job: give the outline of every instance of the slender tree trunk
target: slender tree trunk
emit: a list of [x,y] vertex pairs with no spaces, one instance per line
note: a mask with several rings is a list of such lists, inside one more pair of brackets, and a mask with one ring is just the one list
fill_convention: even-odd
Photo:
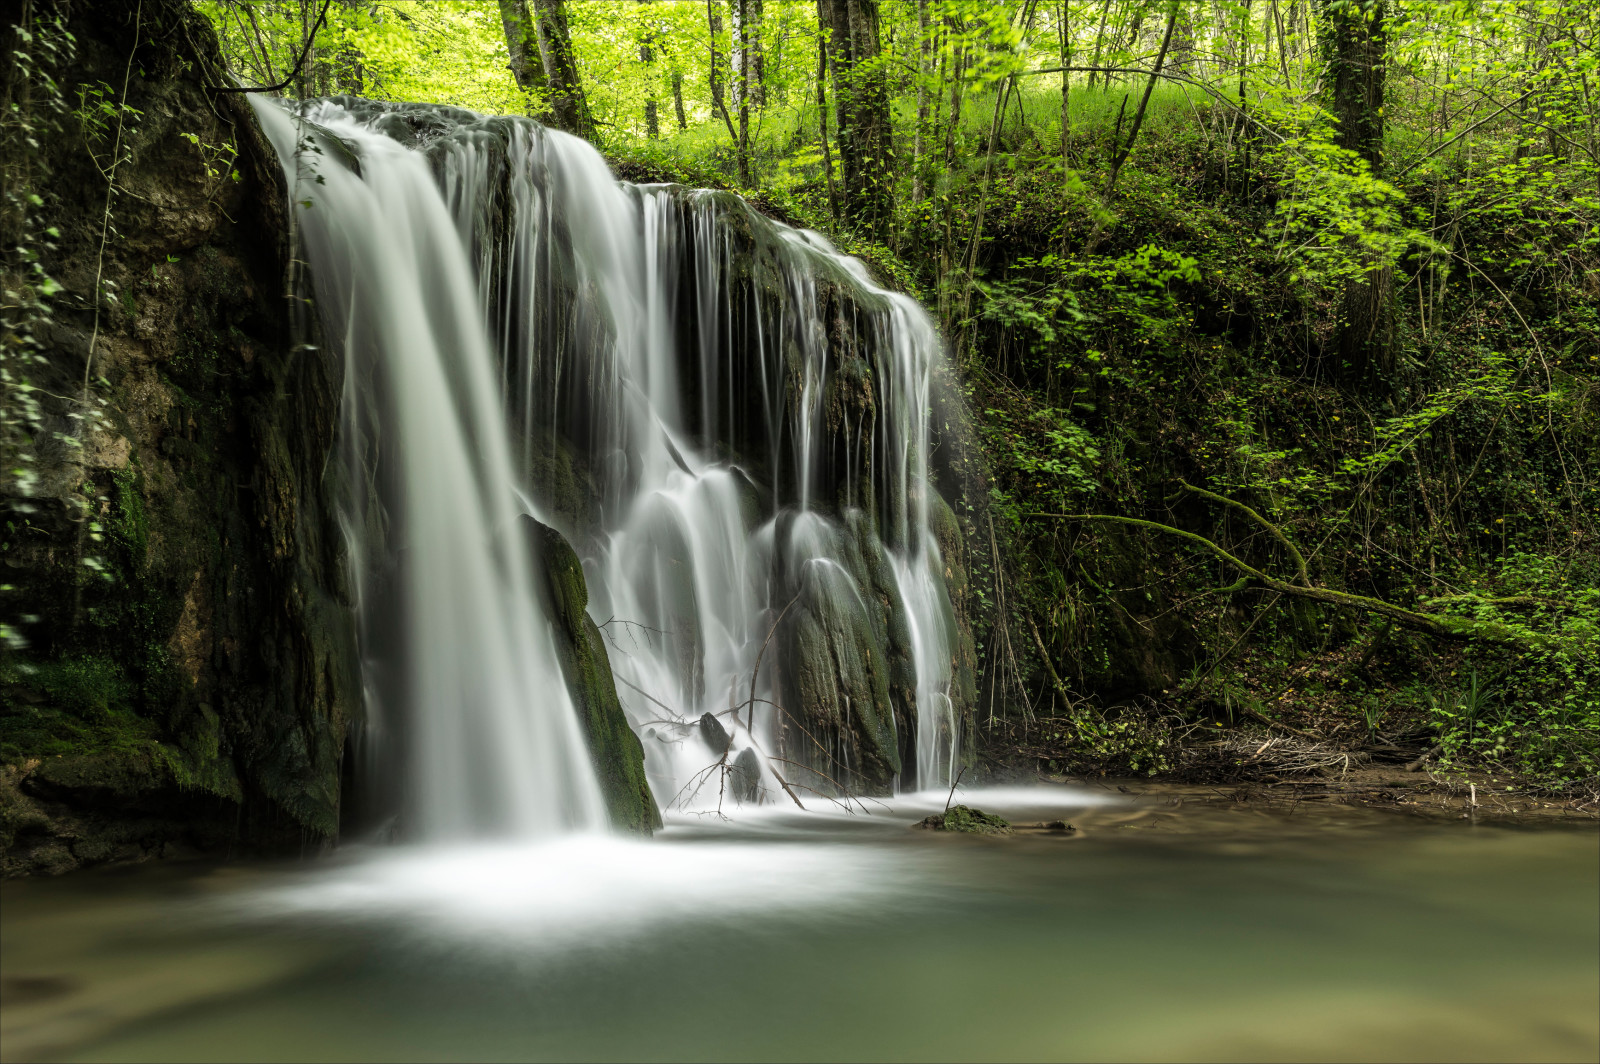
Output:
[[849,77],[853,59],[847,4],[847,0],[818,0],[819,31],[826,40],[827,68],[833,84],[834,115],[840,161],[841,220],[849,219],[851,206],[855,201],[854,190],[859,181],[853,138],[854,128],[854,106]]
[[1193,60],[1194,46],[1194,34],[1192,13],[1185,7],[1180,14],[1167,63],[1168,67],[1176,73],[1184,75],[1190,74],[1190,66]]
[[[653,27],[647,26],[638,48],[640,62],[644,65],[648,88],[648,95],[644,105],[644,113],[647,136],[650,139],[660,139],[659,108],[656,92],[658,87],[654,69],[656,32]],[[654,0],[638,0],[642,4],[649,4]]]
[[[1362,158],[1375,176],[1382,174],[1386,61],[1386,0],[1352,0],[1342,3],[1323,0],[1319,38],[1326,105],[1337,121],[1337,143]],[[1390,366],[1392,343],[1392,270],[1386,263],[1346,282],[1339,350],[1347,382],[1373,385]]]
[[[945,139],[944,162],[947,171],[954,165],[955,147],[960,125],[966,55],[966,42],[958,40],[953,58],[954,69],[950,84],[950,103],[951,111]],[[948,31],[959,30],[959,26],[952,19],[947,26]]]
[[718,0],[707,0],[707,18],[709,41],[708,85],[714,111],[726,114],[724,65],[718,47],[718,41],[723,29],[721,16],[715,5]]
[[571,43],[563,0],[533,0],[539,46],[549,92],[550,108],[556,123],[562,130],[593,141],[596,132],[580,79],[575,56]]
[[928,0],[917,0],[919,39],[919,54],[916,85],[917,115],[913,138],[913,156],[911,201],[914,206],[921,202],[923,191],[923,171],[925,167],[925,132],[929,114],[929,91],[931,43],[929,21]]
[[679,131],[683,132],[687,130],[687,123],[683,92],[683,73],[679,70],[673,70],[671,77],[671,85],[675,115]]
[[1247,95],[1247,71],[1249,51],[1249,12],[1250,0],[1241,0],[1239,38],[1237,62],[1240,143],[1242,159],[1241,163],[1240,184],[1243,195],[1248,198],[1250,190],[1250,173],[1252,138]]
[[733,38],[730,46],[734,64],[734,94],[738,119],[737,149],[742,184],[749,185],[749,138],[750,70],[748,43],[748,6],[751,0],[731,0]]
[[[341,93],[358,96],[364,94],[364,56],[362,52],[347,41],[339,50],[336,57],[335,89]],[[359,10],[359,0],[339,0],[340,4],[353,15]]]
[[1143,123],[1152,91],[1161,71],[1172,40],[1179,12],[1179,2],[1170,3],[1167,24],[1156,60],[1134,117],[1126,143],[1121,145],[1113,162],[1105,194],[1110,197],[1122,167],[1134,146]]
[[[647,136],[650,139],[659,139],[660,135],[658,102],[654,95],[654,88],[652,84],[651,93],[644,103],[644,112]],[[653,67],[653,51],[648,43],[641,43],[639,47],[639,59],[648,68]],[[653,77],[653,73],[646,75]]]
[[830,213],[836,225],[840,215],[840,205],[835,186],[834,172],[828,124],[827,78],[828,62],[828,52],[827,35],[825,31],[819,34],[818,44],[817,94],[819,113],[819,128]]
[[[1095,44],[1090,66],[1094,68],[1099,67],[1106,26],[1111,0],[1104,0],[1102,7],[1099,25],[1095,37]],[[1098,70],[1091,70],[1088,85],[1091,90],[1095,87]],[[1109,84],[1108,78],[1105,84]]]
[[296,94],[301,100],[316,96],[315,75],[316,58],[311,30],[318,13],[318,6],[310,0],[299,0],[300,30],[300,45],[304,55],[295,80]]
[[710,46],[709,65],[709,85],[714,109],[721,115],[736,149],[741,185],[749,186],[748,160],[740,148],[741,142],[727,107],[724,91],[727,71],[718,48],[718,43],[723,27],[716,0],[707,0],[708,25]]
[[732,102],[735,113],[746,106],[745,77],[747,56],[746,39],[746,0],[728,0],[730,12],[730,58]]
[[766,105],[765,53],[763,47],[763,37],[764,19],[763,0],[745,0],[746,16],[745,36],[747,77],[746,83],[751,106],[761,111]]
[[1060,147],[1064,177],[1070,168],[1070,73],[1068,69],[1071,65],[1071,34],[1069,8],[1069,0],[1060,0],[1059,25],[1061,77]]

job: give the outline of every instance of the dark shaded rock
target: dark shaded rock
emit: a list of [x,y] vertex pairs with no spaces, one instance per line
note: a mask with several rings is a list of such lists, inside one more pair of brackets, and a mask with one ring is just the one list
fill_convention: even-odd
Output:
[[753,802],[758,799],[760,790],[760,758],[753,748],[745,748],[735,760],[730,772],[730,788],[735,799],[741,802]]
[[718,719],[708,712],[703,714],[698,723],[698,729],[702,739],[710,749],[714,755],[719,757],[728,750],[731,741],[728,732]]
[[1009,823],[1001,818],[963,805],[957,805],[940,814],[930,816],[912,826],[918,829],[997,836],[1009,835],[1014,832]]
[[621,828],[647,834],[663,824],[645,775],[643,745],[630,727],[619,700],[603,637],[586,611],[588,594],[582,566],[575,552],[559,532],[525,515],[521,523],[533,557],[536,589],[543,602],[545,616],[551,620],[557,654],[576,711],[583,727],[612,820]]
[[774,583],[790,601],[773,646],[781,706],[780,749],[800,773],[799,783],[822,792],[886,793],[902,767],[891,688],[892,672],[887,607],[855,537],[811,515],[787,514],[779,518]]

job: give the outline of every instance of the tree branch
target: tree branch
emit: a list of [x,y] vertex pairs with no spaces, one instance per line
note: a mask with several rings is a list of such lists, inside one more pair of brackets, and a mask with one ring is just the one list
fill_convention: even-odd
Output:
[[1419,613],[1382,600],[1347,592],[1289,582],[1269,575],[1247,564],[1211,540],[1197,534],[1153,521],[1113,515],[1030,513],[1023,516],[1044,518],[1125,524],[1154,530],[1184,539],[1217,556],[1266,588],[1279,593],[1341,607],[1358,609],[1373,613],[1402,626],[1439,637],[1462,640],[1475,639],[1520,646],[1529,645],[1530,639],[1502,625],[1475,624],[1464,619],[1439,614]]
[[285,79],[274,85],[254,87],[249,86],[211,87],[211,91],[222,93],[248,93],[280,91],[290,85],[299,74],[312,48],[315,36],[324,23],[332,0],[324,0],[319,16],[308,34],[305,46],[298,60],[289,74]]
[[1179,483],[1184,489],[1212,500],[1220,504],[1234,507],[1244,512],[1273,536],[1288,552],[1296,565],[1299,582],[1309,587],[1308,565],[1303,555],[1277,526],[1268,521],[1258,512],[1245,504],[1191,484],[1180,479]]

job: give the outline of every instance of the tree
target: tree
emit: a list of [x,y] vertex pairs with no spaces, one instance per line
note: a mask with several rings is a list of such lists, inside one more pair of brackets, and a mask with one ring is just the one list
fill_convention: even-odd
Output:
[[893,153],[887,90],[880,53],[879,16],[877,0],[818,0],[819,27],[828,39],[828,55],[834,89],[839,151],[844,175],[845,220],[877,239],[886,238],[893,213]]
[[[1386,59],[1386,0],[1323,0],[1319,35],[1325,102],[1336,123],[1338,145],[1363,159],[1374,177],[1382,174]],[[1369,383],[1390,366],[1392,338],[1392,266],[1384,263],[1345,283],[1339,353],[1350,382]]]
[[499,8],[509,55],[508,65],[519,88],[527,94],[529,99],[528,114],[536,118],[547,117],[548,113],[545,102],[547,87],[543,61],[539,47],[536,25],[528,10],[527,0],[499,0]]
[[596,131],[582,87],[572,44],[563,0],[534,0],[538,44],[549,92],[550,110],[556,124],[565,131],[587,139],[594,139]]
[[709,64],[708,83],[713,111],[721,115],[730,136],[735,142],[740,181],[747,186],[750,181],[749,163],[745,140],[736,131],[726,104],[724,88],[728,71],[718,45],[723,26],[716,0],[706,0],[709,41]]
[[[657,35],[653,27],[647,26],[639,44],[639,60],[646,67],[647,87],[647,96],[644,107],[647,136],[651,139],[658,139],[660,135],[658,102],[656,98],[656,80],[654,72],[654,50],[652,46],[656,39]],[[681,94],[677,99],[680,121],[682,120]],[[638,0],[645,5],[653,0]]]

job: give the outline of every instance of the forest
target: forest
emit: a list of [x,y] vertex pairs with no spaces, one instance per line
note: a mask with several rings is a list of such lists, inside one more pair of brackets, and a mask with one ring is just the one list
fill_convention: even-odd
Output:
[[784,2],[221,3],[200,3],[240,84],[274,86],[285,95],[435,101],[487,113],[525,114],[594,142],[623,178],[735,189],[772,216],[818,230],[935,311],[975,419],[990,480],[973,506],[983,739],[999,758],[1057,772],[1218,772],[1273,734],[1301,761],[1340,748],[1458,771],[1490,767],[1520,789],[1594,788],[1600,727],[1597,393],[1600,365],[1596,11],[1582,3],[1035,2]]

